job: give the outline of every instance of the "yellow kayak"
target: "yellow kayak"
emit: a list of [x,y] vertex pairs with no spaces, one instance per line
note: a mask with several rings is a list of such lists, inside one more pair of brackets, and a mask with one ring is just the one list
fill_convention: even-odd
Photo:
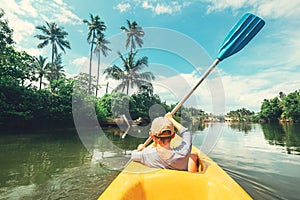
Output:
[[[199,167],[199,172],[195,173],[174,170],[150,168],[136,162],[130,162],[120,174],[115,179],[102,194],[97,200],[159,200],[194,200],[198,199],[205,200],[209,199],[213,200],[218,199],[243,200],[252,199],[243,188],[239,185],[220,167],[212,160],[198,149],[193,147],[192,151],[197,152],[200,156],[201,160],[201,164]],[[172,142],[173,146],[181,142],[179,137],[176,137]]]

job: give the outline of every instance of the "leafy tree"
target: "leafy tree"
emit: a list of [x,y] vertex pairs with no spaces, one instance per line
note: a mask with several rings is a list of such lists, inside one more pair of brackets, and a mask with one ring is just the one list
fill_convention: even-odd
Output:
[[134,88],[135,86],[139,88],[143,85],[145,85],[149,87],[151,87],[151,80],[155,79],[154,75],[150,72],[141,72],[144,68],[148,66],[148,57],[143,57],[135,61],[135,57],[137,53],[138,52],[130,52],[127,57],[123,57],[119,51],[118,53],[123,63],[123,68],[119,67],[115,65],[109,67],[104,70],[104,74],[108,74],[106,78],[112,78],[116,80],[120,80],[122,82],[113,90],[118,91],[123,91],[124,93],[125,87],[127,96],[129,92],[129,87]]
[[55,86],[55,94],[51,95],[51,105],[49,110],[50,114],[49,114],[51,119],[55,121],[67,121],[72,120],[72,104],[73,86],[74,82],[73,80],[69,80],[65,78],[61,78],[51,83],[56,85]]
[[89,30],[87,38],[88,43],[91,45],[90,52],[90,58],[89,77],[89,85],[88,89],[89,93],[91,92],[92,78],[92,58],[95,41],[95,40],[99,34],[100,35],[104,33],[102,32],[105,31],[107,27],[106,26],[104,22],[100,20],[100,17],[96,15],[95,18],[91,13],[90,16],[90,21],[89,21],[85,19],[84,18],[83,23],[87,24]]
[[8,45],[12,45],[14,43],[13,38],[13,30],[8,26],[8,22],[5,18],[4,20],[3,18],[5,14],[5,13],[3,9],[0,9],[0,52],[2,53],[6,46]]
[[43,42],[38,44],[37,48],[43,48],[49,44],[50,42],[52,48],[51,53],[51,63],[53,66],[55,58],[58,56],[58,46],[65,54],[65,48],[71,49],[70,42],[66,40],[66,38],[68,34],[64,29],[63,27],[59,27],[55,22],[48,23],[46,20],[46,26],[44,25],[40,26],[36,26],[36,29],[40,30],[43,34],[39,34],[34,36]]
[[1,63],[0,67],[1,65],[0,71],[1,81],[5,81],[10,83],[8,84],[12,84],[26,86],[24,85],[30,86],[32,81],[36,80],[35,75],[34,69],[32,67],[32,63],[34,62],[34,58],[26,53],[25,51],[16,51],[12,46],[8,46],[4,48],[4,50],[0,56]]
[[107,47],[107,44],[111,43],[107,40],[105,38],[104,34],[98,34],[95,42],[96,46],[95,49],[95,53],[99,54],[98,55],[98,63],[97,72],[97,76],[96,81],[97,79],[96,88],[96,97],[97,97],[99,85],[100,68],[100,56],[102,52],[102,55],[106,57],[108,55],[108,51],[111,51],[111,49]]
[[129,106],[130,96],[127,95],[123,93],[122,93],[117,92],[112,94],[111,105],[111,109],[113,116],[113,117],[117,117],[122,115],[125,114],[127,118],[128,116],[129,118]]
[[242,109],[238,109],[234,111],[229,111],[231,112],[227,113],[227,116],[234,120],[239,121],[252,121],[253,118],[255,114],[253,111],[248,110],[245,108],[240,108]]
[[282,109],[282,113],[281,118],[286,120],[295,121],[299,121],[300,119],[300,94],[300,90],[291,93],[285,96],[284,97],[280,103],[280,105]]
[[98,100],[96,104],[96,113],[99,121],[104,121],[104,120],[112,118],[112,107],[111,109],[112,94],[106,94],[99,99]]
[[[84,94],[87,95],[89,90],[89,74],[83,73],[79,73],[78,75],[74,77],[75,82],[74,83],[75,88],[78,93],[79,91]],[[96,89],[97,86],[93,84],[95,82],[95,78],[96,77],[92,76],[92,83],[91,88],[92,90]]]
[[150,95],[148,91],[143,89],[144,88],[140,88],[137,92],[132,95],[133,105],[135,105],[133,108],[133,110],[131,112],[132,117],[135,119],[140,117],[147,121],[148,122],[150,122],[151,119],[149,117],[149,108],[150,110],[151,106],[156,105],[156,104],[161,105],[162,103],[158,95]]
[[300,121],[300,92],[296,90],[295,92],[292,92],[288,94],[287,95],[282,92],[279,93],[278,97],[274,97],[274,98],[269,100],[265,99],[261,106],[261,110],[259,114],[260,119],[261,118],[269,120],[267,121],[272,121],[280,119],[284,121],[293,121],[295,122]]
[[279,119],[281,115],[282,111],[282,110],[279,105],[279,101],[278,97],[276,97],[270,100],[264,99],[264,100],[261,106],[261,110],[259,114],[261,118],[267,119],[269,121],[274,121]]

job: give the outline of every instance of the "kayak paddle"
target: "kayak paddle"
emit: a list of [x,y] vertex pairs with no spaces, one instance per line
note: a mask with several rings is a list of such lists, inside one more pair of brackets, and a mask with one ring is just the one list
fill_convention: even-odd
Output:
[[[216,66],[219,62],[232,55],[239,51],[249,43],[262,28],[265,24],[264,20],[252,14],[248,13],[241,18],[238,22],[230,31],[225,38],[219,50],[217,58],[201,77],[199,81],[192,89],[174,108],[171,112],[173,116],[182,105],[191,95],[203,81]],[[151,142],[152,138],[150,137],[144,142],[144,146],[146,146]]]

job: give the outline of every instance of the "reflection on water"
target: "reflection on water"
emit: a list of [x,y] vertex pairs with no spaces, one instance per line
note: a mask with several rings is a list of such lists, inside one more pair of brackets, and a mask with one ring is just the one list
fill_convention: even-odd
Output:
[[273,145],[277,145],[285,147],[285,151],[289,154],[296,154],[300,155],[300,124],[294,124],[284,123],[280,124],[276,123],[277,124],[262,124],[261,126],[265,137],[269,144]]
[[[265,139],[268,143],[268,144],[278,146],[285,147],[284,151],[289,154],[295,154],[300,155],[300,124],[282,123],[266,123],[264,124],[260,124],[260,126],[263,132]],[[257,124],[247,123],[226,123],[230,128],[237,132],[242,132],[246,134],[252,133],[256,127],[257,129]]]
[[0,174],[0,199],[16,200],[21,199],[59,199],[63,198],[70,199],[96,199],[101,193],[115,177],[120,172],[108,169],[99,162],[92,162],[89,153],[84,147],[78,137],[76,131],[69,131],[46,133],[27,134],[23,135],[15,134],[0,134],[0,163],[1,167]]
[[[222,134],[213,150],[209,155],[214,160],[229,174],[255,199],[299,199],[300,194],[299,189],[300,180],[299,133],[299,124],[285,124],[281,125],[277,124],[228,124],[224,126]],[[200,132],[195,137],[204,137],[205,132]]]
[[[148,137],[148,127],[131,127],[126,137],[122,137],[125,132],[118,129],[108,128],[102,133],[93,134],[97,138],[92,140],[92,152],[87,150],[82,144],[75,130],[49,133],[13,134],[0,134],[0,199],[82,199],[96,199],[124,167],[130,158],[130,152],[134,149]],[[218,137],[217,142],[208,155],[214,160],[232,176],[255,199],[297,199],[300,195],[298,189],[300,182],[300,124],[261,124],[233,123],[231,124],[223,124],[222,134]],[[194,133],[194,145],[201,148],[202,143],[211,135],[215,137],[212,131],[217,124],[205,124],[201,130]]]
[[246,134],[250,132],[255,126],[254,124],[248,123],[227,123],[227,125],[229,125],[231,129],[235,130],[239,132],[244,132]]

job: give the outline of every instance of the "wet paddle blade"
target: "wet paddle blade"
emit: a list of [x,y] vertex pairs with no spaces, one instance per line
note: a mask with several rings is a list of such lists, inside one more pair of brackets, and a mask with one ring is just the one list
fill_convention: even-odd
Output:
[[236,53],[249,43],[262,28],[265,24],[264,20],[252,14],[248,13],[241,18],[241,19],[231,30],[226,37],[219,51],[219,53],[217,57],[220,61]]

